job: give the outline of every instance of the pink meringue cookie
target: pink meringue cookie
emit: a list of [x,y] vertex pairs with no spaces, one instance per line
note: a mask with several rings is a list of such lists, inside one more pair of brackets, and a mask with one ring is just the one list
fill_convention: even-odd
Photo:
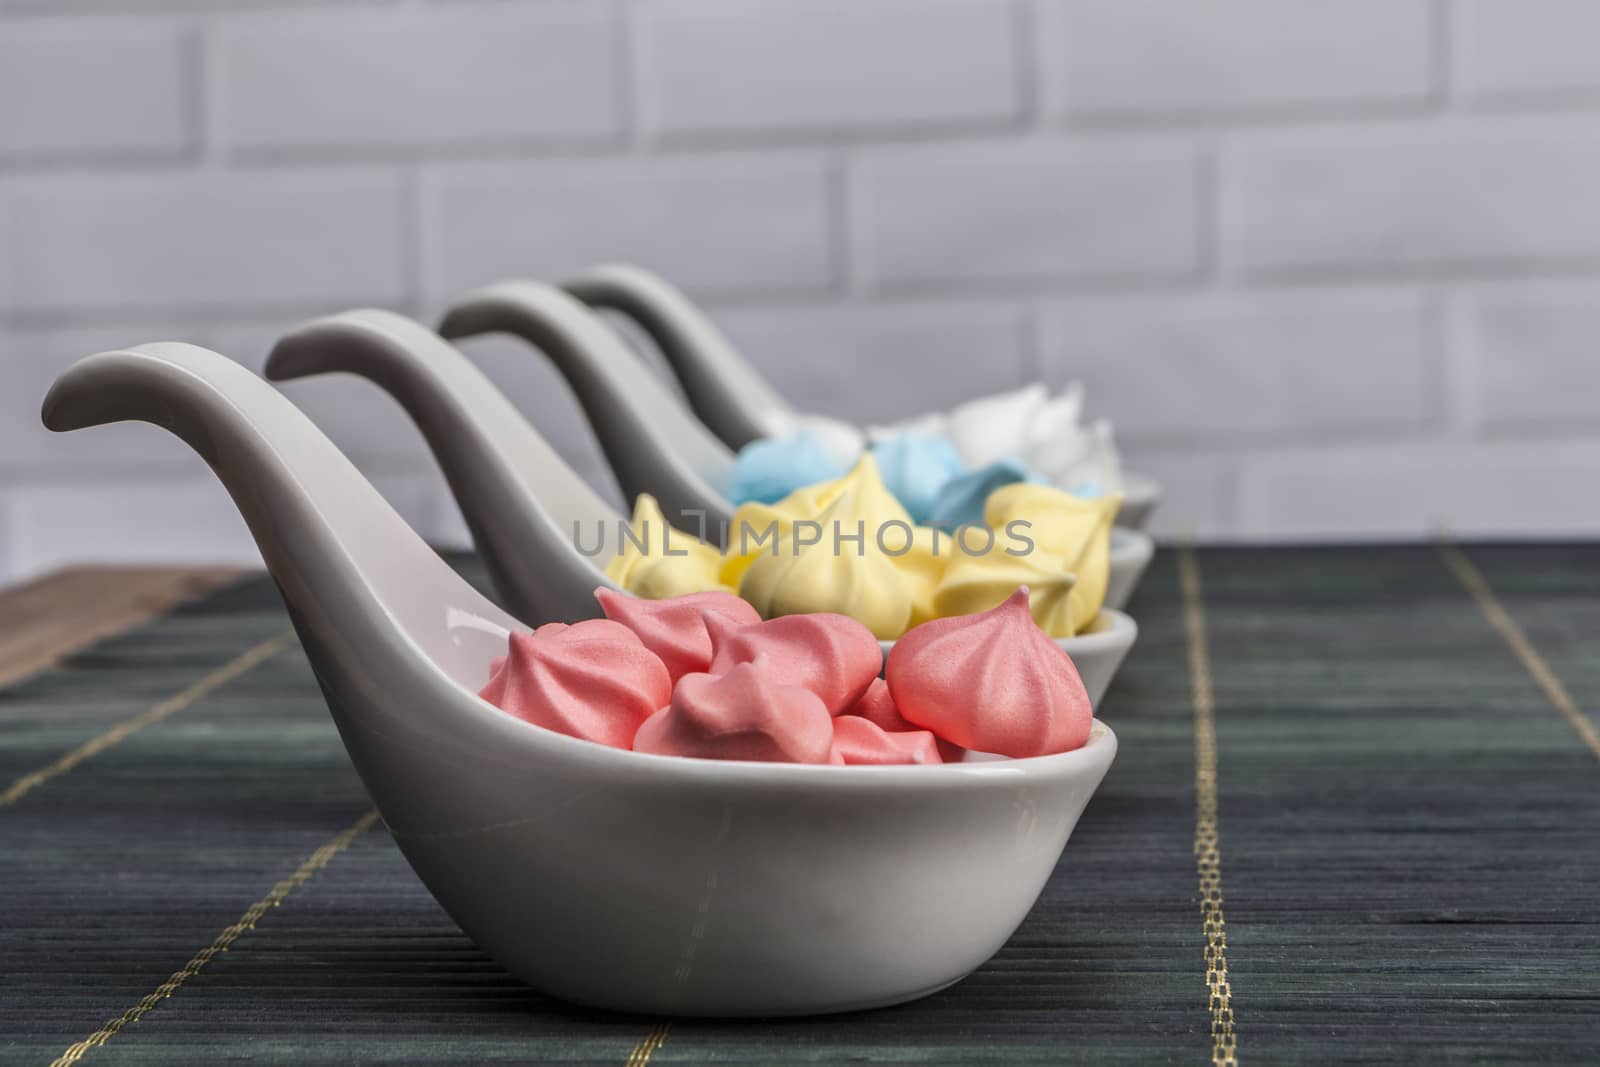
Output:
[[841,715],[835,719],[830,762],[848,765],[937,764],[944,762],[934,734],[926,730],[886,731],[870,720],[854,715]]
[[550,623],[531,633],[510,633],[508,654],[479,695],[503,710],[526,721],[563,734],[625,749],[630,747],[639,725],[671,699],[672,683],[663,662],[624,626],[607,620],[590,620],[571,625]]
[[542,639],[567,641],[582,640],[597,640],[638,641],[637,635],[629,628],[619,623],[606,619],[587,619],[574,624],[554,622],[541,625],[532,632],[534,636]]
[[1021,587],[1001,605],[984,613],[934,620],[916,628],[897,641],[887,660],[887,685],[903,718],[963,747],[1018,758],[1064,752],[1082,747],[1088,741],[1093,709],[1071,657],[1037,627],[1029,608],[1027,587]]
[[806,689],[782,683],[775,677],[765,656],[736,665],[723,674],[687,674],[678,682],[669,705],[654,713],[639,727],[632,743],[636,752],[713,759],[805,763],[828,763],[834,734],[832,719],[819,696]]
[[856,702],[880,673],[883,663],[881,647],[869,629],[855,620],[839,614],[817,613],[784,616],[744,627],[714,613],[704,619],[714,650],[709,673],[726,674],[739,664],[766,657],[768,670],[777,684],[802,687],[820,696],[831,715],[839,715]]
[[914,731],[921,728],[909,722],[900,715],[884,677],[875,677],[861,697],[841,714],[867,719],[885,731],[895,732]]
[[[919,732],[922,728],[906,720],[900,713],[885,679],[881,677],[874,679],[860,699],[841,715],[865,718],[887,733]],[[960,746],[936,735],[938,750],[944,762],[960,762],[965,754]]]
[[712,641],[705,624],[705,615],[710,612],[739,625],[752,625],[760,622],[760,616],[752,605],[731,593],[716,591],[687,594],[660,600],[649,600],[601,587],[594,592],[607,618],[623,625],[663,661],[674,684],[686,674],[707,672],[712,658]]

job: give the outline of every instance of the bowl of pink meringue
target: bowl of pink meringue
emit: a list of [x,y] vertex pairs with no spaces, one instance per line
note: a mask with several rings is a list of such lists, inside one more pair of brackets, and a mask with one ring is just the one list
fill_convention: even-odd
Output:
[[609,966],[563,970],[558,983],[571,998],[621,1009],[671,1014],[765,1016],[858,1010],[911,1000],[955,983],[990,958],[1023,921],[1062,855],[1069,836],[1116,754],[1116,736],[1096,718],[1072,659],[1037,627],[1023,590],[989,612],[933,620],[906,633],[885,658],[871,631],[850,617],[821,613],[762,620],[748,603],[728,593],[704,592],[651,601],[604,589],[596,592],[606,617],[511,635],[480,696],[505,713],[550,731],[592,742],[594,788],[632,796],[640,829],[625,855],[597,839],[609,877],[594,893],[626,899],[627,931],[593,930],[594,950]]

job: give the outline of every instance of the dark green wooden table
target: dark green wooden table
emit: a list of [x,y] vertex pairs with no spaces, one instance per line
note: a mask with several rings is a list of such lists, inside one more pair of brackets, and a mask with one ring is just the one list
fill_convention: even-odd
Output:
[[853,1061],[927,1063],[1226,1061],[1271,1062],[1590,1061],[1600,1020],[1600,745],[1590,712],[1600,706],[1600,546],[1547,545],[1162,551],[1131,606],[1142,636],[1101,711],[1121,737],[1121,753],[1033,914],[997,958],[951,990],[897,1009],[808,1020],[720,1023],[617,1016],[564,1005],[519,985],[461,934],[417,882],[370,811],[269,581],[251,577],[0,690],[0,1054],[4,1062],[383,1062],[740,1063]]

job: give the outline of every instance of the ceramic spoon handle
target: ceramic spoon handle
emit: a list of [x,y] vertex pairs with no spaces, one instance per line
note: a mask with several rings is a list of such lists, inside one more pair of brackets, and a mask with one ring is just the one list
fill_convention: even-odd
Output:
[[509,281],[467,295],[452,307],[439,328],[446,337],[462,337],[491,332],[507,332],[523,338],[549,356],[575,391],[623,489],[630,498],[646,492],[657,498],[669,520],[684,530],[699,534],[703,517],[709,532],[718,529],[733,510],[722,493],[731,474],[733,456],[695,417],[675,394],[593,313],[558,288],[529,281]]
[[[469,588],[406,523],[333,443],[285,397],[234,361],[209,350],[181,343],[156,343],[89,356],[66,370],[49,391],[42,410],[44,425],[59,432],[124,420],[144,420],[169,430],[193,447],[210,465],[231,494],[309,644],[347,643],[364,633],[381,643],[396,626],[422,641],[439,631],[439,603],[448,602],[502,630],[518,624]],[[481,662],[445,665],[476,675]]]
[[[505,826],[538,810],[545,796],[572,797],[582,787],[582,743],[533,728],[478,698],[492,656],[505,652],[507,629],[527,628],[482,598],[422,541],[318,428],[283,395],[242,367],[217,353],[185,344],[163,343],[89,356],[62,373],[44,401],[43,419],[49,428],[62,431],[128,419],[150,421],[175,433],[206,458],[238,504],[281,591],[347,749],[389,827],[398,835],[440,836],[480,851],[474,828]],[[436,893],[460,883],[461,856],[407,852]],[[491,849],[498,870],[505,870],[505,853]],[[447,907],[462,905],[460,895],[443,894]]]
[[373,381],[397,399],[417,425],[442,468],[501,597],[517,615],[535,622],[579,620],[599,613],[592,590],[611,583],[601,572],[608,555],[584,556],[574,544],[596,544],[603,529],[609,542],[622,517],[591,490],[480,370],[456,348],[419,323],[388,311],[362,310],[314,320],[283,336],[268,357],[266,375],[277,381],[330,372],[353,373]]
[[561,287],[587,304],[628,314],[653,339],[679,379],[695,413],[727,446],[737,449],[755,439],[788,433],[792,408],[713,323],[683,292],[653,272],[629,265],[598,266],[566,280]]

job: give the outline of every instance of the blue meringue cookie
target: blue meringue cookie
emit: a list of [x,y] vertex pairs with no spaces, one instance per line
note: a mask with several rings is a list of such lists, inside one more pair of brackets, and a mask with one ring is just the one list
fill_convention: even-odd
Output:
[[797,489],[838,478],[847,472],[849,466],[841,465],[817,435],[808,430],[783,438],[764,438],[753,441],[741,448],[736,458],[727,491],[728,498],[735,506],[750,502],[776,503]]
[[984,523],[985,504],[988,497],[995,490],[1012,483],[1033,480],[1026,469],[1017,461],[1003,459],[951,479],[941,489],[928,512],[926,523],[949,529],[962,525],[980,525]]
[[902,431],[880,440],[872,446],[872,451],[886,486],[918,524],[925,522],[929,510],[944,486],[965,470],[965,465],[955,447],[947,438]]

